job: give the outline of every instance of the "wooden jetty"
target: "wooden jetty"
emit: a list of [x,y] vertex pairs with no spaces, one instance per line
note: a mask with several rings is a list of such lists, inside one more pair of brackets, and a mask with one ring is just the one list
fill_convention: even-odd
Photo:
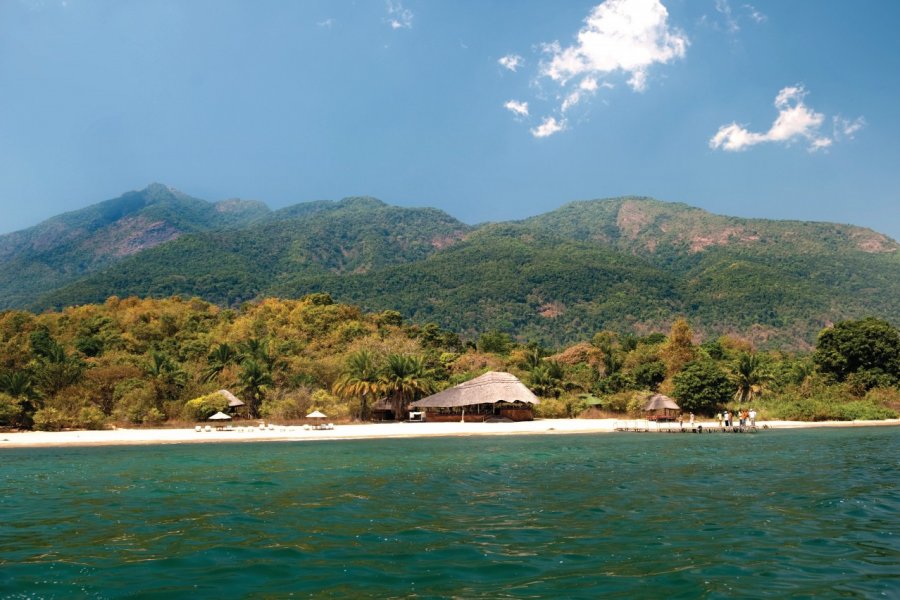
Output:
[[671,422],[661,422],[646,420],[634,420],[630,421],[617,421],[614,431],[621,432],[660,433],[683,434],[740,433],[757,433],[760,427],[747,425],[743,426],[737,425],[727,427],[700,423],[690,425]]

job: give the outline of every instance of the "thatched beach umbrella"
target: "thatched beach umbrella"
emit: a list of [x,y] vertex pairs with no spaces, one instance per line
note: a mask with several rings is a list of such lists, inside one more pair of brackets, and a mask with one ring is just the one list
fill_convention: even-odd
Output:
[[231,420],[232,418],[231,416],[226,414],[222,412],[218,412],[213,415],[209,417],[209,420],[220,421]]

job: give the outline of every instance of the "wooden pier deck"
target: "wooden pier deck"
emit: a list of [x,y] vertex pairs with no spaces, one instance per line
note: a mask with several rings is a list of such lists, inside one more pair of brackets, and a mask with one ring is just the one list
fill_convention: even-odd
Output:
[[635,420],[633,421],[622,421],[616,424],[614,431],[622,432],[659,433],[682,434],[743,433],[756,433],[761,429],[757,426],[741,426],[737,425],[728,427],[713,425],[708,425],[700,423],[692,426],[686,424],[682,426],[678,423],[661,423],[644,420]]

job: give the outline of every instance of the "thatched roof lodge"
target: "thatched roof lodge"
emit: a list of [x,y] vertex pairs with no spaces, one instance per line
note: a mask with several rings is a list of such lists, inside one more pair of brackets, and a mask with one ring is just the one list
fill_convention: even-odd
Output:
[[541,401],[516,377],[508,373],[491,371],[476,378],[415,402],[409,406],[417,410],[425,410],[427,421],[483,421],[494,418],[505,418],[515,421],[533,420],[533,407]]
[[650,420],[664,421],[675,420],[681,409],[672,398],[661,394],[655,394],[649,398],[642,408],[645,413],[650,413],[646,416]]

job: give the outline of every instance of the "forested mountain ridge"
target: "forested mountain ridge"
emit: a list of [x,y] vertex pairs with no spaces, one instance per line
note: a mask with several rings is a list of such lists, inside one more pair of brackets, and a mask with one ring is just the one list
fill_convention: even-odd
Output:
[[[127,256],[106,257],[110,262],[64,281],[34,288],[29,296],[11,294],[15,279],[0,279],[0,307],[51,308],[102,301],[110,295],[150,297],[197,296],[228,307],[267,296],[291,298],[322,291],[370,310],[396,310],[418,322],[429,322],[472,336],[492,328],[549,344],[565,343],[603,329],[642,334],[665,329],[679,315],[687,316],[701,335],[735,334],[770,347],[810,348],[818,331],[832,322],[871,315],[900,323],[900,254],[897,242],[869,229],[837,224],[738,218],[715,215],[687,205],[634,197],[569,203],[557,210],[522,221],[469,226],[434,208],[398,208],[369,197],[303,203],[272,212],[261,205],[238,204],[238,218],[213,226],[208,223]],[[202,220],[194,216],[213,204],[178,196],[166,207],[191,224]],[[147,191],[164,195],[165,188],[151,186]],[[19,270],[37,267],[23,263]]]
[[896,254],[900,245],[889,237],[866,228],[832,223],[740,218],[717,215],[680,203],[663,202],[649,198],[627,197],[614,199],[571,202],[556,210],[520,222],[526,226],[554,232],[565,237],[596,243],[638,255],[667,259],[673,252],[686,255],[698,254],[710,249],[723,248],[764,253],[789,255],[857,251],[874,254]]
[[262,203],[242,200],[230,200],[214,203],[194,198],[160,184],[152,184],[143,190],[131,192],[86,208],[56,216],[30,228],[0,236],[0,308],[27,305],[38,294],[54,289],[124,258],[173,240],[185,234],[225,227],[240,227],[266,217],[272,212]]

